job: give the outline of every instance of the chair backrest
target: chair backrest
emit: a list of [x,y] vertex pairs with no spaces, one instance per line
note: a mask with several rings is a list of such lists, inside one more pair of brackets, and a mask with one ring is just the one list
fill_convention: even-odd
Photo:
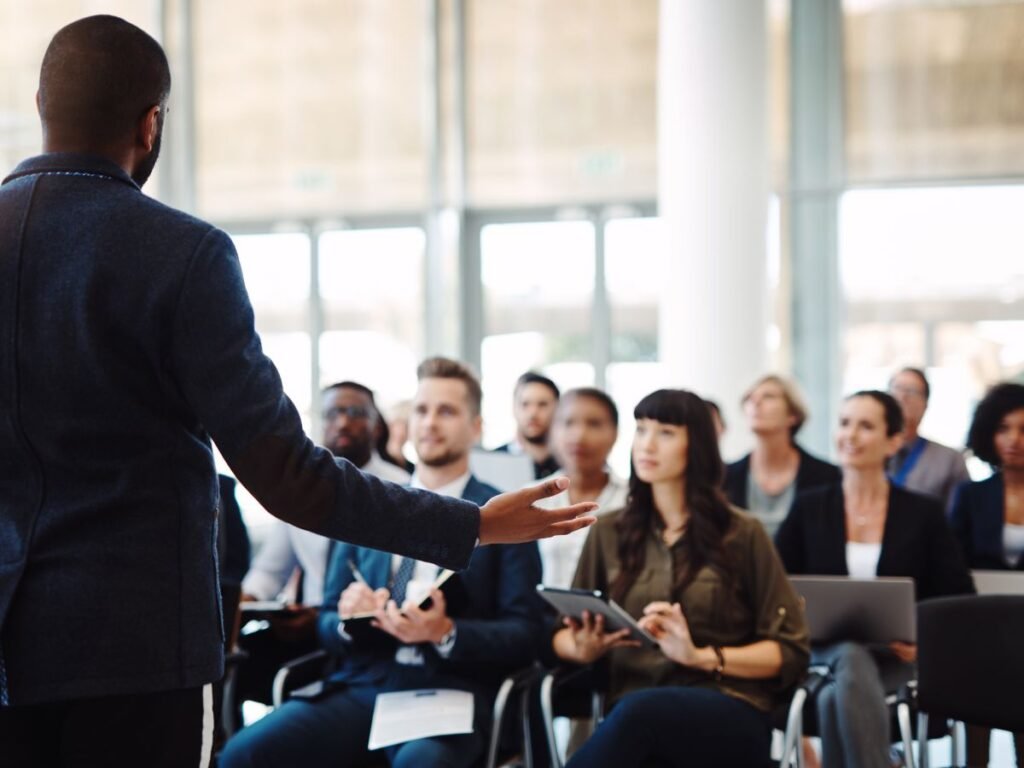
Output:
[[943,598],[921,602],[918,607],[918,702],[921,709],[930,714],[963,721],[980,726],[1016,731],[1024,731],[1024,709],[1019,702],[1024,687],[1024,664],[1021,657],[1021,649],[1024,642],[1024,596],[986,595]]

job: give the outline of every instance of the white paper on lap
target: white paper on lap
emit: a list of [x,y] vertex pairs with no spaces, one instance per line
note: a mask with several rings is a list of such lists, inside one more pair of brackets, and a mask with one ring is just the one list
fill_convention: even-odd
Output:
[[377,694],[369,737],[368,749],[373,750],[413,740],[438,736],[473,733],[474,702],[472,694],[464,691],[445,689],[424,689]]

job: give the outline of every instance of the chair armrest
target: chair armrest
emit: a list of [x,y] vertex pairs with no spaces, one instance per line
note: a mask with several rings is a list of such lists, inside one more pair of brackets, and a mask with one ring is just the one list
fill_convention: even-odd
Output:
[[318,650],[293,660],[283,665],[276,674],[273,682],[272,693],[272,700],[274,709],[280,707],[288,697],[291,692],[304,685],[324,677],[331,659],[330,654],[323,650]]

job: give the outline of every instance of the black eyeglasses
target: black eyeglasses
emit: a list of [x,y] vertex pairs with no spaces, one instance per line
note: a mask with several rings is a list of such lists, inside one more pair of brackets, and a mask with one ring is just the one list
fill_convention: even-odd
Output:
[[356,405],[351,405],[346,407],[333,407],[325,411],[323,415],[324,421],[329,423],[332,422],[340,416],[344,415],[348,420],[361,420],[368,419],[372,413],[367,407]]

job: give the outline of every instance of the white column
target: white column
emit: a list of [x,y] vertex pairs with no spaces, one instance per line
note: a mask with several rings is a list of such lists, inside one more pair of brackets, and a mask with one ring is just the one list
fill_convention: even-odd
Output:
[[767,358],[766,220],[768,200],[768,146],[765,2],[761,0],[662,0],[660,8],[658,82],[659,174],[659,212],[665,226],[667,261],[662,287],[659,326],[659,352],[673,384],[712,398],[723,408],[729,427],[722,453],[731,460],[750,445],[738,403],[742,391],[763,371]]

